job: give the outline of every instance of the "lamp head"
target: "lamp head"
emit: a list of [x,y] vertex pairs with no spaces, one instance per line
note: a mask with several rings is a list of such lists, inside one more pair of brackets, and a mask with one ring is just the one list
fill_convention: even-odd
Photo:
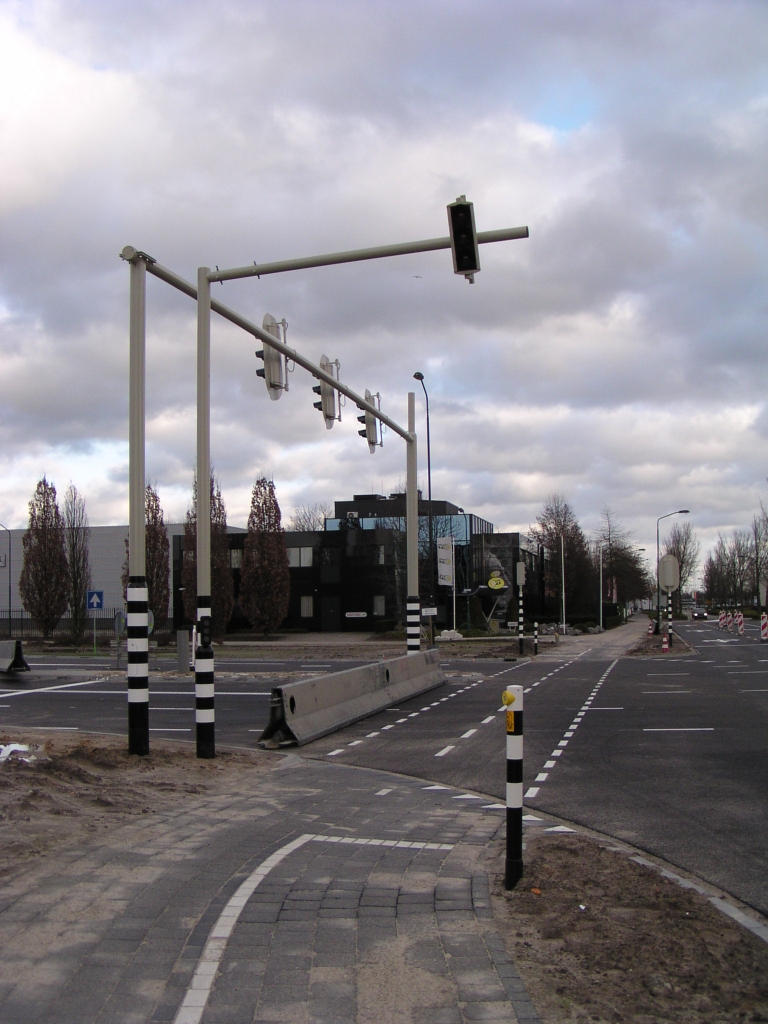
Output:
[[686,509],[683,509],[679,510],[678,514],[689,514],[690,510]]
[[419,371],[418,371],[413,374],[414,379],[418,380],[419,381],[423,381],[424,379],[424,374]]

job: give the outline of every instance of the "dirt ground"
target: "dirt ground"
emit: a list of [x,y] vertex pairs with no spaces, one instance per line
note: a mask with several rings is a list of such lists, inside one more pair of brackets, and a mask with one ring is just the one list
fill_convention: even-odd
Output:
[[[715,909],[706,898],[631,860],[627,853],[610,850],[607,843],[579,834],[543,834],[526,837],[525,876],[511,893],[503,888],[503,872],[495,873],[492,893],[494,917],[535,1006],[545,1023],[598,1022],[602,1024],[726,1024],[768,1020],[768,945]],[[503,850],[499,848],[497,866],[503,870]]]
[[213,792],[230,785],[235,775],[242,782],[244,772],[254,779],[275,763],[263,752],[218,752],[215,760],[198,760],[190,747],[154,744],[151,754],[144,759],[127,755],[125,739],[78,740],[52,739],[29,730],[9,730],[0,734],[0,744],[28,744],[29,751],[14,751],[0,762],[0,882],[5,880],[36,857],[49,853],[65,842],[87,839],[132,817],[174,806],[201,793]]

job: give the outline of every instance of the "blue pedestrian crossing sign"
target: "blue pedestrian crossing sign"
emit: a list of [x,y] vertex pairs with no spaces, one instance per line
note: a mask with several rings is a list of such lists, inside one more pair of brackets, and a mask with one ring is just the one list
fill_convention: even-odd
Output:
[[104,592],[101,590],[89,590],[87,593],[87,607],[92,610],[101,609],[104,607]]

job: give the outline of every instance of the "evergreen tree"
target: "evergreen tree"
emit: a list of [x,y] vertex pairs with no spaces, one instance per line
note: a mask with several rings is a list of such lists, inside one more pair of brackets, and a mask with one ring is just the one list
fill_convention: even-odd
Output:
[[240,578],[240,606],[253,627],[266,633],[279,627],[287,615],[290,595],[290,574],[279,505],[277,501],[273,482],[261,476],[254,484]]
[[66,552],[68,567],[68,597],[72,637],[77,642],[83,638],[88,621],[87,592],[91,589],[92,579],[89,558],[89,548],[90,530],[84,500],[71,482],[65,494],[63,513]]
[[[210,483],[211,519],[211,595],[212,636],[218,640],[223,639],[234,607],[234,588],[227,531],[226,509],[221,493],[220,486],[211,473]],[[196,545],[197,523],[197,475],[194,476],[192,506],[188,509],[185,524],[182,570],[183,599],[185,615],[195,623],[197,619],[197,586]]]
[[[148,483],[145,492],[145,570],[148,594],[148,606],[154,617],[155,628],[161,629],[167,622],[168,615],[170,588],[169,578],[170,570],[170,545],[158,492]],[[128,556],[129,544],[127,536],[125,542],[126,556],[122,571],[122,583],[124,594],[126,594],[129,580],[129,565]]]
[[69,585],[63,520],[57,503],[55,486],[42,477],[29,504],[29,524],[23,538],[23,565],[19,583],[20,594],[23,605],[46,637],[50,635],[66,610]]

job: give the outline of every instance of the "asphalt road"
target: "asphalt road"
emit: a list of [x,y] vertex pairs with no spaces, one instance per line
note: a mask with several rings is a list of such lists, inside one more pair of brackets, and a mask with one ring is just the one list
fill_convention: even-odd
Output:
[[[594,639],[583,638],[569,650],[550,651],[533,662],[446,661],[447,685],[299,749],[302,756],[381,769],[504,799],[504,724],[499,695],[509,682],[525,687],[525,790],[527,807],[561,816],[629,842],[719,886],[764,913],[768,913],[768,758],[768,645],[761,646],[754,626],[742,637],[721,632],[713,621],[678,626],[696,652],[648,658],[619,658],[628,638],[623,630]],[[0,690],[0,724],[125,734],[125,681],[84,672],[64,659],[35,670],[14,692]],[[330,661],[220,662],[216,702],[217,742],[253,746],[267,718],[270,685],[281,671],[325,670]],[[191,679],[162,675],[151,683],[151,728],[158,737],[193,740],[194,717]]]

